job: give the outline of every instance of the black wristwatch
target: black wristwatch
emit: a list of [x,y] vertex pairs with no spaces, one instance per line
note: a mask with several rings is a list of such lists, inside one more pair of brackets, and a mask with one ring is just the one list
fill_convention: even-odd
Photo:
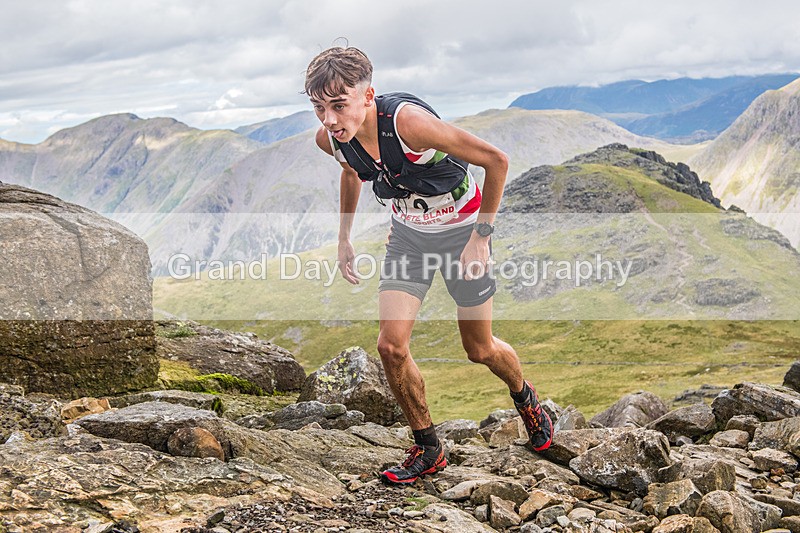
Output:
[[474,224],[473,228],[480,236],[485,237],[489,236],[493,233],[495,229],[493,225],[485,222],[479,222]]

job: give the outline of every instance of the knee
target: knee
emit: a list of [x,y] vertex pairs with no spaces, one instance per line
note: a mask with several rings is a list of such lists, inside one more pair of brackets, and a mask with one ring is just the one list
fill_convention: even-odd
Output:
[[385,367],[392,367],[401,364],[409,354],[408,346],[402,343],[397,342],[389,338],[379,337],[377,345],[377,350]]
[[495,352],[493,343],[480,343],[464,341],[462,344],[469,360],[474,363],[485,364],[493,358]]

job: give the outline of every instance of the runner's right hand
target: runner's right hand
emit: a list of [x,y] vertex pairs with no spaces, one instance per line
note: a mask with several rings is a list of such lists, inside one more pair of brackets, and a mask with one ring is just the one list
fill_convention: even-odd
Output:
[[340,241],[338,247],[338,267],[342,274],[345,280],[352,284],[358,284],[360,283],[353,268],[353,263],[355,255],[353,246],[349,240],[345,241]]

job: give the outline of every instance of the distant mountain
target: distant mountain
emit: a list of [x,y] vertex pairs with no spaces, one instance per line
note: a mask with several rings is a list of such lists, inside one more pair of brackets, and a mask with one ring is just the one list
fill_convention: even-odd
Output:
[[647,82],[636,80],[620,82],[599,87],[557,87],[544,89],[535,93],[520,96],[509,106],[527,109],[575,109],[595,114],[607,118],[634,133],[672,141],[695,142],[713,138],[730,125],[747,107],[752,101],[765,91],[782,87],[797,78],[798,74],[748,76],[736,76],[714,79],[695,79],[685,78]]
[[[234,163],[262,146],[257,142],[227,130],[204,131],[192,128],[171,118],[141,119],[131,114],[118,114],[101,117],[75,127],[62,130],[37,145],[0,142],[0,175],[4,180],[40,190],[102,213],[167,213],[220,177],[222,173]],[[144,224],[130,229],[139,232],[148,226],[145,219]]]
[[509,181],[533,166],[545,164],[557,164],[578,154],[591,151],[606,144],[619,143],[656,150],[675,161],[695,152],[693,148],[672,145],[655,139],[635,135],[607,120],[587,113],[576,111],[552,110],[533,111],[513,108],[503,110],[491,110],[455,120],[454,124],[484,139],[505,151],[510,157]]
[[[254,259],[261,253],[293,252],[315,248],[336,237],[340,167],[315,146],[313,130],[265,145],[231,131],[204,131],[191,128],[172,119],[140,119],[132,115],[111,115],[57,133],[38,146],[0,142],[0,180],[30,186],[107,214],[142,236],[149,245],[155,272],[165,273],[169,258],[178,251],[189,254],[194,259]],[[662,142],[636,136],[606,120],[577,111],[532,111],[510,109],[487,112],[455,121],[460,126],[493,142],[511,156],[512,164],[509,182],[518,174],[539,164],[555,163],[615,141],[685,156],[692,148],[671,146]],[[373,198],[370,185],[364,185],[359,210],[366,213],[386,212]],[[357,231],[367,230],[359,224]]]
[[265,144],[269,144],[297,134],[310,129],[319,127],[320,123],[315,114],[309,111],[301,111],[285,117],[273,119],[258,123],[237,128],[235,132]]
[[800,79],[778,90],[767,92],[754,101],[742,115],[701,153],[691,160],[691,164],[703,178],[708,180],[725,205],[735,204],[751,214],[758,221],[776,229],[788,237],[795,248],[800,244]]

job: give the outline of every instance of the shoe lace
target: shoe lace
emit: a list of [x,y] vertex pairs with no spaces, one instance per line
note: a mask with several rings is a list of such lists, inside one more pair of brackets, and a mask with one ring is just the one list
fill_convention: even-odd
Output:
[[404,452],[407,454],[410,456],[401,464],[405,469],[409,467],[414,463],[415,459],[424,453],[423,448],[416,444]]
[[524,415],[523,419],[526,424],[531,430],[538,431],[541,429],[540,418],[541,408],[538,404],[535,409],[530,403],[522,408]]

